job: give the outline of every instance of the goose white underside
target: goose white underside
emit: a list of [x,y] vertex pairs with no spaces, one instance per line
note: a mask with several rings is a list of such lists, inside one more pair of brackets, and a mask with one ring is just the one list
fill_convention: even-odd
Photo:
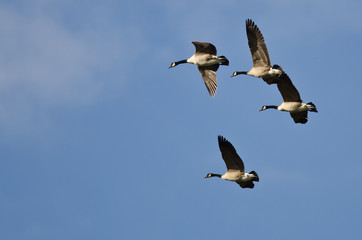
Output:
[[238,171],[239,172],[231,172],[229,171],[222,175],[221,178],[229,181],[240,182],[248,182],[254,180],[256,176],[252,174],[246,173],[244,173],[244,174]]
[[280,111],[284,111],[292,113],[295,112],[301,112],[306,111],[310,108],[312,108],[312,106],[305,103],[297,102],[283,102],[279,107],[278,105],[278,110]]
[[188,63],[194,64],[198,66],[210,66],[218,64],[225,60],[226,59],[221,59],[214,55],[210,56],[210,55],[201,54],[197,54],[192,56],[188,59],[187,60]]
[[248,75],[259,78],[270,78],[281,75],[282,73],[282,71],[278,69],[275,69],[271,68],[267,69],[266,67],[254,67],[246,74]]
[[222,174],[221,178],[229,181],[236,181],[242,178],[243,175],[244,174],[239,171],[227,171],[223,176]]

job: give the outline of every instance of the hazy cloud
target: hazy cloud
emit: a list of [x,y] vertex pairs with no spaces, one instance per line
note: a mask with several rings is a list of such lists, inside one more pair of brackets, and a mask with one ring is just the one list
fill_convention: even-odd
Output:
[[[113,33],[102,27],[102,25],[88,27],[75,31],[56,18],[52,18],[43,7],[25,14],[20,10],[0,4],[0,30],[2,34],[0,42],[0,130],[15,128],[25,129],[27,125],[39,120],[47,108],[57,106],[80,106],[91,103],[96,100],[103,91],[111,87],[113,80],[99,77],[100,74],[115,66],[123,49],[118,32]],[[100,17],[104,17],[104,12],[100,11]]]

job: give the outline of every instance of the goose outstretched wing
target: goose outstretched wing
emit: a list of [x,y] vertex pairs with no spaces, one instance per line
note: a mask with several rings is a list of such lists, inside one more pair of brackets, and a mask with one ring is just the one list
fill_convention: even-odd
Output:
[[207,53],[213,55],[217,55],[217,51],[215,46],[213,44],[206,42],[192,41],[195,47],[195,53]]
[[268,52],[263,36],[261,32],[257,26],[251,19],[247,19],[246,22],[246,28],[249,48],[252,56],[253,64],[254,67],[266,67],[271,65],[269,56]]
[[231,143],[223,137],[222,136],[218,136],[218,140],[219,146],[222,156],[223,159],[227,167],[228,171],[233,170],[240,171],[241,173],[245,173],[243,161],[242,160]]

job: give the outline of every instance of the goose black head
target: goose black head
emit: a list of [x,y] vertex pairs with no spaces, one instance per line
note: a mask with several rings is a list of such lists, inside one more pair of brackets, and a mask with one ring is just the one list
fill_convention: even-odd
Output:
[[247,72],[245,71],[236,71],[230,76],[232,77],[242,74],[247,74]]
[[263,111],[267,109],[267,106],[266,105],[262,106],[262,108],[258,111]]
[[278,106],[272,105],[265,105],[258,111],[263,111],[267,109],[278,109]]
[[212,173],[208,173],[204,178],[208,178],[212,177]]
[[169,68],[172,68],[180,64],[182,64],[187,63],[187,59],[183,60],[181,60],[176,62],[172,62]]
[[177,65],[176,62],[172,62],[170,66],[168,67],[171,68],[172,68],[176,66]]

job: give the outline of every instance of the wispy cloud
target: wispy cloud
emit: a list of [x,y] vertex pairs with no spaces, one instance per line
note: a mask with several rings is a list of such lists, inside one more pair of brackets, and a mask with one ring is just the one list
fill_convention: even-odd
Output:
[[[91,103],[96,100],[107,87],[111,88],[111,79],[100,78],[99,75],[113,67],[124,49],[120,41],[120,32],[112,32],[104,28],[104,24],[83,28],[76,31],[55,17],[54,18],[48,13],[40,0],[38,9],[35,5],[27,14],[21,13],[21,10],[0,4],[0,30],[1,34],[0,47],[0,131],[23,128],[23,130],[30,125],[43,114],[45,109],[57,106],[80,106]],[[98,16],[104,21],[104,12],[100,11]]]

